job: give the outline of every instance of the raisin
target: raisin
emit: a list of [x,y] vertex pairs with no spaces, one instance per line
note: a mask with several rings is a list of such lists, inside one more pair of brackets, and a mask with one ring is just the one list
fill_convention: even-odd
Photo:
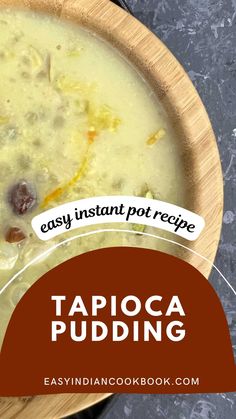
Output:
[[5,238],[7,242],[12,243],[18,243],[24,240],[26,237],[25,233],[18,227],[9,227],[7,231],[6,230]]
[[34,186],[30,183],[25,181],[21,181],[13,186],[9,192],[9,202],[14,212],[19,215],[22,215],[26,213],[30,210],[36,205],[37,201],[37,195]]

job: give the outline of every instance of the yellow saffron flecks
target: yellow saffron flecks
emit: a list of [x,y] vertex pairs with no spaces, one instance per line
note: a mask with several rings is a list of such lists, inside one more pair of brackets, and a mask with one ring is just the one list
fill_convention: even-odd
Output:
[[150,136],[147,141],[147,145],[151,145],[150,146],[155,144],[155,143],[161,139],[166,135],[166,131],[162,128],[160,129],[156,132],[151,135]]
[[[100,135],[103,132],[116,132],[118,128],[121,123],[121,120],[113,115],[112,110],[108,106],[104,105],[97,107],[93,106],[89,101],[80,102],[84,105],[84,111],[87,116],[88,124],[89,128],[86,134],[87,144],[87,150],[86,152],[80,168],[74,176],[74,177],[64,184],[58,187],[53,191],[45,197],[41,205],[41,208],[46,208],[52,201],[56,201],[73,186],[85,175],[89,159],[89,153],[90,149],[95,141]],[[57,79],[57,87],[61,90],[69,92],[72,91],[80,91],[81,85],[65,78],[66,77],[62,77]],[[77,104],[80,106],[80,103]]]
[[67,192],[70,187],[71,187],[84,176],[87,168],[89,157],[89,147],[84,158],[82,164],[80,168],[74,176],[74,177],[69,180],[68,182],[61,186],[56,189],[48,195],[45,198],[42,204],[41,203],[41,208],[46,208],[50,202],[58,200],[65,192]]

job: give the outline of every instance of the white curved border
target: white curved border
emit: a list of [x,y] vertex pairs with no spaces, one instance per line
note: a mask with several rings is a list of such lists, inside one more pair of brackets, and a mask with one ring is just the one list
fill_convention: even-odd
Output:
[[[32,260],[27,264],[7,282],[4,286],[0,291],[0,296],[18,277],[18,276],[22,274],[25,270],[43,257],[50,253],[55,249],[61,246],[66,243],[73,241],[79,238],[99,234],[106,232],[114,232],[129,233],[137,235],[137,232],[131,230],[115,229],[104,229],[100,230],[97,230],[77,235],[64,240],[63,242],[58,243],[47,250]],[[219,274],[224,280],[236,297],[236,291],[230,283],[221,272],[214,263],[213,263],[205,257],[201,255],[197,252],[175,241],[152,234],[143,232],[142,236],[150,237],[162,240],[169,243],[174,244],[189,251],[198,256],[207,262],[216,269]]]

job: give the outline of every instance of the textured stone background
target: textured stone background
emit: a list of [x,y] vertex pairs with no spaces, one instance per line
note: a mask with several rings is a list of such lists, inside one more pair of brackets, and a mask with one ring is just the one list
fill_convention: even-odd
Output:
[[[236,290],[236,137],[236,0],[126,0],[135,16],[145,23],[150,28],[163,40],[183,65],[196,87],[207,109],[216,134],[221,156],[224,176],[225,204],[222,237],[216,261],[217,266]],[[88,412],[88,418],[116,419],[151,419],[155,418],[178,419],[236,419],[236,394],[223,394],[219,395],[160,396],[156,395],[116,395],[101,415],[93,411]],[[211,279],[221,298],[227,314],[234,346],[236,351],[236,298],[215,271]]]

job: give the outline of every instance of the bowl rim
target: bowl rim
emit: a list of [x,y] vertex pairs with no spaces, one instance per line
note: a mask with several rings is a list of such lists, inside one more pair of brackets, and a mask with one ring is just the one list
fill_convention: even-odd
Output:
[[149,83],[172,119],[172,126],[178,131],[181,138],[180,145],[183,149],[187,157],[190,209],[203,217],[206,223],[205,229],[196,241],[189,243],[189,248],[194,252],[204,256],[205,260],[199,261],[199,256],[193,253],[187,255],[185,259],[199,269],[204,276],[208,277],[212,267],[208,261],[213,262],[217,251],[222,226],[223,204],[223,180],[219,152],[212,126],[205,108],[187,73],[179,62],[161,40],[137,19],[109,0],[0,0],[0,6],[11,6],[29,9],[37,12],[45,12],[64,20],[69,20],[87,28],[107,41],[118,49],[139,71]]
[[[213,263],[218,246],[221,231],[223,208],[223,183],[220,159],[216,141],[211,124],[204,106],[196,90],[184,69],[165,45],[145,26],[134,17],[108,0],[0,0],[0,7],[11,6],[45,12],[66,20],[71,20],[93,31],[120,50],[123,55],[135,65],[152,86],[156,94],[170,114],[174,126],[180,133],[183,142],[183,146],[189,159],[189,167],[190,189],[192,210],[203,216],[206,222],[206,228],[198,240],[189,244],[193,253],[188,253],[183,257],[207,277],[211,270],[211,264],[204,259],[200,260],[198,254],[200,254]],[[52,411],[55,418],[70,415],[108,397],[110,393],[102,394],[85,394],[38,396],[28,399],[13,398],[7,399],[0,399],[0,415],[3,410],[7,419],[10,411],[15,414],[19,410],[18,418],[37,417],[42,417],[42,405],[48,410],[48,404],[52,404]],[[5,410],[6,400],[8,400],[7,412]],[[10,402],[12,406],[12,412],[9,406]]]

